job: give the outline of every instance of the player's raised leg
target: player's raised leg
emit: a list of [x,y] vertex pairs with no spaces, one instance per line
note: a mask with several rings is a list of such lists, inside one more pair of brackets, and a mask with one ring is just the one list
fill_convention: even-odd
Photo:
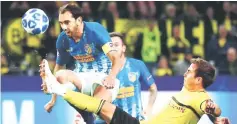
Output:
[[56,78],[55,77],[50,70],[47,60],[44,59],[41,63],[40,66],[40,73],[41,73],[40,75],[43,81],[44,81],[47,88],[46,88],[45,92],[50,94],[54,94],[54,93],[59,95],[63,95],[66,91],[66,88],[60,85]]
[[[124,121],[121,116],[121,113],[123,113],[122,115],[127,119],[129,123],[134,121],[135,122],[131,124],[135,124],[139,123],[139,121],[132,117],[130,115],[118,108],[116,108],[116,106],[102,99],[96,98],[77,92],[70,90],[66,90],[68,89],[58,82],[54,76],[48,68],[48,64],[46,60],[43,60],[40,70],[45,72],[44,73],[46,74],[42,75],[42,78],[45,82],[47,86],[47,91],[49,94],[53,94],[54,93],[61,96],[68,102],[72,104],[76,107],[82,110],[83,110],[97,114],[98,114],[108,123],[109,123],[114,120],[114,123],[117,123],[124,122]],[[103,106],[103,110],[102,108]]]

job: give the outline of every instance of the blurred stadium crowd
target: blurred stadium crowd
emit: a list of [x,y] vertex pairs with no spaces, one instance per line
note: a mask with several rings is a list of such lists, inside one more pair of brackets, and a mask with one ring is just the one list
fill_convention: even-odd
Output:
[[[124,33],[127,46],[127,56],[134,57],[143,60],[154,76],[164,76],[183,75],[189,65],[189,60],[193,57],[202,57],[214,64],[218,71],[218,75],[237,75],[237,55],[236,51],[237,47],[237,2],[220,1],[214,2],[178,2],[154,1],[112,2],[104,2],[95,1],[91,2],[75,2],[84,9],[84,21],[95,21],[104,25],[110,33],[114,31]],[[41,2],[36,1],[32,2],[18,1],[12,2],[1,2],[2,7],[1,24],[1,75],[28,75],[30,76],[38,74],[39,64],[42,58],[48,59],[52,70],[55,64],[56,54],[55,44],[58,35],[61,31],[60,26],[57,20],[58,12],[58,8],[68,2],[56,1],[58,2],[51,2],[47,1]],[[21,26],[21,18],[26,11],[31,8],[39,8],[45,11],[50,19],[50,25],[47,32],[41,35],[34,36],[27,34]]]

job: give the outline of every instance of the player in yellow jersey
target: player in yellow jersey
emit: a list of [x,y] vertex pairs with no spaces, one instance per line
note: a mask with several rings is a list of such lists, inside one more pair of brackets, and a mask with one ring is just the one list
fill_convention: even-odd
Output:
[[41,73],[44,73],[45,77],[41,77],[46,81],[47,89],[48,93],[53,93],[57,94],[61,96],[68,102],[72,104],[76,107],[80,109],[100,115],[107,123],[116,124],[177,124],[195,124],[199,121],[200,117],[204,114],[208,114],[214,117],[220,116],[221,112],[220,108],[211,100],[208,94],[205,90],[205,88],[212,84],[214,80],[215,76],[215,70],[213,66],[206,61],[202,59],[198,58],[199,59],[192,59],[191,64],[187,71],[184,75],[184,85],[181,91],[177,94],[173,96],[162,112],[158,114],[150,120],[144,121],[139,122],[138,120],[114,105],[101,99],[88,96],[84,94],[73,91],[67,89],[57,82],[55,78],[48,69],[48,65],[45,65],[46,61],[41,64]]

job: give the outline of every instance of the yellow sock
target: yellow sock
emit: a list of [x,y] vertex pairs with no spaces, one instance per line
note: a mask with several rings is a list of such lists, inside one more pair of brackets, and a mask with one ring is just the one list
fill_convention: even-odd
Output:
[[76,107],[82,110],[83,110],[97,114],[100,110],[105,101],[106,100],[103,100],[93,97],[83,94],[82,93],[69,90],[68,90],[63,97],[65,100],[72,104]]

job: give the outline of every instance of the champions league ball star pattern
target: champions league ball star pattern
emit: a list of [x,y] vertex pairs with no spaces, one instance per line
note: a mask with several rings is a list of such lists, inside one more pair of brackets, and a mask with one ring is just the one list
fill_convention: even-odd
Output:
[[27,32],[34,35],[40,34],[44,33],[47,29],[49,25],[49,20],[47,16],[43,10],[37,8],[34,8],[30,9],[23,15],[22,20],[22,26],[25,30]]

